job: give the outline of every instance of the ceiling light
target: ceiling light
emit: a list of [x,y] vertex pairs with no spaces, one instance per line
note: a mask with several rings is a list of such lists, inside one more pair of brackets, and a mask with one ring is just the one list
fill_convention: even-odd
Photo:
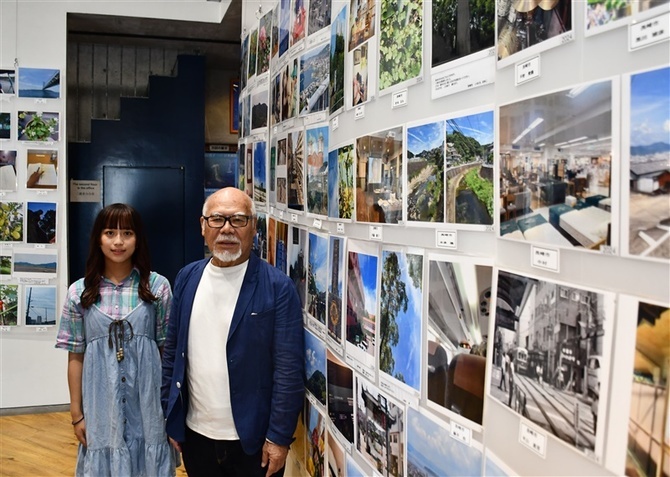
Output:
[[578,138],[577,138],[567,141],[570,144],[581,141],[588,138],[587,136],[583,136]]
[[516,144],[518,141],[544,121],[543,118],[537,118],[518,136],[512,142],[512,144]]
[[582,93],[588,88],[591,86],[588,84],[586,85],[582,85],[571,89],[567,94],[567,96],[571,98],[575,98],[576,97]]

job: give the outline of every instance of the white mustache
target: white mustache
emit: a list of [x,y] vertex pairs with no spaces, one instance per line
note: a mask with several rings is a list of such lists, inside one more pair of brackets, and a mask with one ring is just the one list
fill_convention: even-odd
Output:
[[225,234],[223,235],[219,235],[216,240],[215,243],[231,243],[240,244],[241,242],[235,235],[229,234]]

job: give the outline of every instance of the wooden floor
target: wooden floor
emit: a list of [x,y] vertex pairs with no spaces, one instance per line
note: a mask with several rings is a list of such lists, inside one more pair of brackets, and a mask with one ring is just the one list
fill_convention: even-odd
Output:
[[[0,477],[34,477],[73,476],[74,474],[78,443],[73,433],[69,412],[58,412],[54,413],[30,414],[0,417]],[[183,465],[177,469],[176,477],[187,477]]]

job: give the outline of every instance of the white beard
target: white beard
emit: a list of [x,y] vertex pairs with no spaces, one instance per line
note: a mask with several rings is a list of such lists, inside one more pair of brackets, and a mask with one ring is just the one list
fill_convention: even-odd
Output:
[[241,247],[237,252],[233,252],[225,251],[219,252],[215,251],[211,254],[215,257],[221,262],[225,264],[232,262],[240,258],[242,254]]

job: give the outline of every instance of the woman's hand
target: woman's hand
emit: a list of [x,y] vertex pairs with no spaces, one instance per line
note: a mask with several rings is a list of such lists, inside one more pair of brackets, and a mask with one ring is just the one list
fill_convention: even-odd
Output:
[[74,433],[80,443],[85,447],[87,446],[86,437],[86,429],[85,418],[74,424]]

